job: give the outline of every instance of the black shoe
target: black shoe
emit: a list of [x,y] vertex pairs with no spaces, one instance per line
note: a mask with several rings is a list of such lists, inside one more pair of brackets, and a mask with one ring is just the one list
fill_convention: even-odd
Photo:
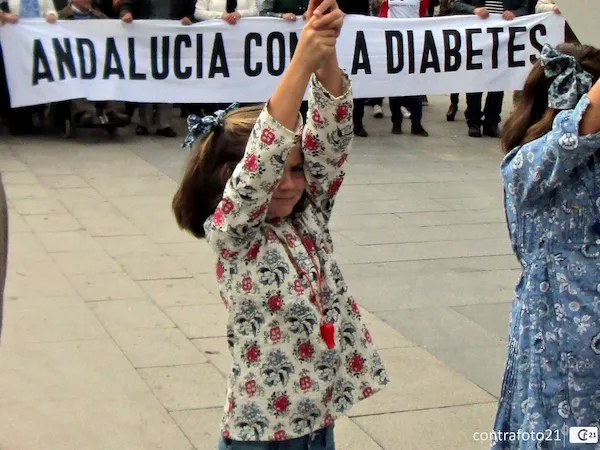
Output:
[[498,125],[485,125],[484,123],[483,128],[483,135],[488,136],[493,138],[497,138],[499,136],[500,132]]
[[429,136],[428,132],[424,129],[422,125],[418,124],[420,125],[413,125],[411,128],[411,134],[417,136],[423,137],[427,137]]
[[403,134],[402,129],[402,125],[399,123],[395,124],[393,124],[393,129],[392,127],[391,133],[395,135],[399,135]]
[[149,134],[149,129],[143,126],[139,125],[136,127],[136,135],[141,136],[145,136]]
[[452,122],[455,120],[455,117],[458,111],[458,106],[455,104],[450,104],[446,117],[447,121]]
[[478,138],[482,137],[481,127],[477,125],[470,125],[469,128],[468,134],[470,137],[474,137]]
[[177,137],[177,133],[170,127],[165,127],[167,128],[158,129],[156,132],[157,135],[165,137],[172,138]]
[[354,133],[356,136],[365,138],[368,137],[368,134],[364,128],[365,127],[359,126],[358,126],[354,128]]

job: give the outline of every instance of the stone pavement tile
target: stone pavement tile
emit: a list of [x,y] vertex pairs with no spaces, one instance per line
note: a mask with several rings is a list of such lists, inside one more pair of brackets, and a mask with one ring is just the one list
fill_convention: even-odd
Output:
[[77,231],[83,229],[82,225],[70,214],[44,214],[40,215],[33,215],[23,216],[24,220],[32,231],[37,232],[47,232],[70,231]]
[[158,196],[168,194],[174,194],[177,187],[176,183],[165,175],[153,176],[135,176],[121,177],[112,174],[101,177],[92,177],[88,178],[88,183],[104,196],[108,198],[131,196]]
[[71,213],[75,217],[79,219],[101,218],[107,215],[112,216],[119,215],[119,211],[99,193],[95,190],[91,188],[66,188],[54,190],[61,202]]
[[368,328],[373,341],[378,349],[382,349],[408,347],[413,347],[416,345],[407,339],[396,330],[388,325],[376,316],[363,309],[361,309],[362,320]]
[[467,318],[473,322],[478,324],[484,328],[502,339],[507,340],[509,330],[508,326],[512,301],[507,298],[507,302],[491,304],[477,305],[454,306],[452,309]]
[[12,184],[7,184],[5,187],[6,194],[8,198],[12,200],[19,199],[34,199],[38,200],[45,199],[50,199],[54,197],[54,194],[48,189],[41,184],[16,185]]
[[137,298],[144,298],[145,295],[141,288],[125,273],[106,273],[102,274],[94,274],[68,275],[69,280],[77,291],[85,301],[94,301]]
[[0,391],[0,404],[14,402],[36,403],[43,401],[52,401],[94,397],[101,398],[109,394],[124,394],[142,392],[147,392],[148,388],[111,338],[94,340],[84,340],[44,343],[18,344],[14,346],[3,346],[1,350],[2,364],[0,368],[0,385],[11,387]]
[[351,417],[404,411],[418,409],[435,408],[493,401],[493,397],[469,381],[462,375],[450,369],[422,348],[407,348],[385,349],[380,351],[390,382],[383,391],[366,400],[354,406],[350,412]]
[[222,337],[226,336],[227,310],[222,304],[216,305],[198,305],[169,307],[164,309],[165,312],[186,335],[190,339],[197,338],[218,337]]
[[381,450],[382,448],[378,443],[353,420],[345,417],[336,420],[334,429],[335,435],[335,440],[336,448],[347,450]]
[[57,252],[51,254],[53,259],[61,271],[66,275],[81,275],[86,274],[88,275],[106,273],[119,273],[123,272],[123,268],[108,255],[103,250],[92,252],[88,251],[72,252]]
[[500,303],[511,299],[513,290],[512,284],[514,279],[519,275],[512,271],[491,271],[458,273],[445,271],[419,273],[411,271],[393,273],[375,277],[373,274],[347,276],[347,281],[354,295],[362,306],[371,312],[388,311],[426,307]]
[[11,263],[16,260],[45,261],[50,262],[51,260],[48,253],[34,233],[18,233],[9,235],[9,245],[8,250],[9,260]]
[[377,189],[383,192],[394,195],[395,193],[404,194],[407,188],[426,195],[432,199],[464,198],[485,197],[503,195],[503,186],[499,179],[498,180],[476,181],[472,180],[464,181],[431,182],[407,184],[394,184],[378,185]]
[[163,244],[160,245],[164,252],[176,260],[180,265],[193,274],[198,274],[205,273],[214,274],[216,265],[216,256],[210,247],[205,241],[197,240],[196,242]]
[[22,215],[35,215],[42,214],[40,215],[57,214],[67,214],[68,212],[60,202],[58,199],[45,199],[41,200],[35,199],[12,199],[11,203],[17,212]]
[[36,233],[36,235],[44,247],[49,253],[64,252],[89,252],[92,254],[102,251],[102,247],[98,243],[87,231],[82,230],[80,231],[43,232]]
[[404,172],[400,174],[398,172],[388,173],[361,173],[356,171],[361,169],[353,169],[357,165],[352,166],[350,165],[347,172],[347,176],[344,182],[344,187],[354,185],[376,185],[388,183],[398,183],[399,178],[406,183],[425,181],[425,179],[420,173],[414,172]]
[[151,300],[145,299],[124,299],[122,300],[113,300],[93,303],[88,306],[104,326],[111,333],[116,331],[165,328],[172,328],[176,326],[173,323]]
[[454,210],[465,211],[473,210],[492,209],[497,210],[503,208],[503,197],[501,192],[498,196],[492,197],[461,198],[447,199],[437,199],[436,201]]
[[[193,276],[211,293],[220,299],[219,287],[216,278],[215,274],[197,274]],[[222,305],[222,300],[221,303]]]
[[163,249],[146,236],[142,235],[137,236],[125,236],[97,237],[95,239],[110,256],[117,257],[127,256],[132,254],[141,255],[151,255],[158,256],[167,254]]
[[7,299],[5,307],[5,315],[6,319],[3,327],[2,342],[3,346],[14,347],[26,343],[63,341],[72,340],[84,340],[105,338],[109,337],[98,321],[86,306],[82,299],[76,296],[74,297],[56,297],[52,298],[40,297],[25,297],[13,300]]
[[226,378],[231,372],[233,362],[231,354],[228,347],[227,339],[223,337],[216,338],[209,338],[193,339],[192,342],[204,355],[213,366]]
[[[109,200],[125,215],[130,218],[134,218],[141,219],[150,217],[156,220],[166,220],[164,219],[174,220],[172,209],[173,194],[165,195],[169,190],[162,189],[155,195],[120,196],[113,198]],[[170,181],[169,186],[174,182]],[[163,175],[160,179],[164,179]]]
[[164,329],[130,329],[119,331],[111,331],[114,340],[131,362],[134,367],[140,368],[205,363],[208,361],[178,328],[166,328]]
[[222,407],[225,401],[226,389],[225,378],[210,363],[200,364],[138,369],[139,374],[162,404],[168,411],[217,407]]
[[461,348],[476,345],[485,346],[502,345],[503,339],[460,314],[450,307],[438,307],[407,309],[400,311],[388,311],[376,313],[377,316],[415,343],[427,349],[438,349]]
[[39,179],[42,184],[52,189],[65,189],[84,188],[88,188],[90,187],[86,181],[77,175],[49,175],[47,176],[40,176]]
[[170,412],[171,416],[197,450],[215,450],[219,439],[221,419],[223,415],[223,407],[206,409],[174,411]]
[[512,253],[509,238],[491,238],[483,240],[471,240],[436,242],[427,242],[362,246],[356,248],[348,247],[339,247],[335,249],[343,256],[355,263],[387,262],[409,260],[434,259],[498,255],[504,255]]
[[355,203],[341,203],[336,205],[336,213],[342,215],[350,216],[368,214],[401,213],[431,211],[445,211],[451,208],[435,201],[429,199],[424,196],[416,196],[412,198],[405,198],[397,200],[378,201],[374,201]]
[[64,275],[59,270],[53,261],[38,261],[24,259],[26,260],[14,260],[9,263],[7,269],[7,277],[5,291],[5,298],[16,297],[20,298],[37,297],[53,297],[74,296],[76,293],[72,286]]
[[447,225],[483,223],[505,223],[505,216],[503,210],[501,209],[486,209],[470,211],[454,211],[432,212],[423,212],[396,214],[402,221],[402,225],[424,226]]
[[189,234],[179,229],[174,219],[170,217],[167,217],[159,221],[149,221],[144,218],[136,218],[132,219],[138,229],[142,230],[144,234],[150,238],[155,242],[159,244],[174,243],[193,243],[198,240]]
[[473,345],[458,348],[444,349],[428,349],[430,353],[452,369],[462,374],[478,386],[497,398],[500,396],[500,393],[505,366],[507,351],[507,344],[502,344],[487,346],[480,346],[473,342]]
[[469,224],[434,226],[396,226],[392,228],[352,230],[343,231],[339,232],[359,245],[367,245],[386,244],[416,242],[451,241],[494,238],[502,238],[506,236],[506,228],[504,224]]
[[380,446],[387,450],[485,450],[490,448],[490,441],[475,440],[475,433],[488,433],[492,430],[496,409],[496,403],[486,403],[435,409],[430,409],[389,414],[358,417],[354,420],[365,432],[374,437]]
[[183,306],[187,305],[212,304],[222,305],[222,300],[207,290],[197,278],[186,278],[184,279],[162,279],[138,281],[138,285],[153,299],[156,304],[162,308],[173,306]]
[[125,395],[108,395],[98,398],[59,399],[55,401],[19,402],[4,404],[0,410],[0,448],[15,450],[73,450],[77,449],[94,450],[193,450],[193,447],[154,396],[150,393],[133,393]]
[[11,236],[20,233],[30,233],[31,231],[30,227],[26,223],[23,218],[23,217],[13,210],[9,210],[9,231]]
[[398,216],[390,213],[386,214],[355,215],[350,219],[346,216],[338,214],[334,208],[334,213],[330,222],[330,228],[332,231],[353,230],[373,229],[384,228],[392,228],[401,226],[403,222]]
[[[29,168],[24,164],[22,162],[11,156],[6,157],[4,154],[0,157],[0,165],[2,168],[3,176],[3,180],[5,179],[5,175],[9,180],[8,176],[9,172],[11,175],[19,173],[24,173],[29,174],[30,172]],[[6,182],[5,184],[31,184],[29,183],[10,183]]]
[[404,195],[401,197],[397,195],[392,195],[382,190],[380,190],[378,186],[360,185],[348,185],[341,188],[336,199],[337,203],[341,202],[345,203],[378,201],[393,200],[407,196],[410,197],[417,195],[417,192],[407,187],[403,193]]
[[183,268],[173,259],[166,255],[156,255],[132,253],[131,255],[116,256],[115,260],[120,264],[133,280],[165,279],[176,278],[188,278],[192,275]]
[[[454,271],[459,272],[487,271],[504,270],[520,270],[521,266],[515,256],[511,254],[512,255],[491,256],[459,258],[442,260],[440,262]],[[517,282],[515,278],[515,283]]]
[[120,214],[106,214],[102,216],[92,217],[81,217],[79,220],[81,223],[90,234],[95,237],[116,236],[122,236],[139,235],[143,233],[129,220]]

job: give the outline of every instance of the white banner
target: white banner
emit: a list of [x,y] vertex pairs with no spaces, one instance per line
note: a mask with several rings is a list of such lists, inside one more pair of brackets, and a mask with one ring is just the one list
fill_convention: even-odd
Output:
[[[291,23],[272,18],[247,18],[232,26],[221,21],[212,21],[185,27],[174,21],[138,21],[128,25],[116,20],[71,21],[48,24],[39,19],[22,20],[17,24],[0,27],[0,33],[12,106],[17,107],[80,98],[137,102],[174,103],[202,103],[261,102],[267,100],[288,63],[303,25],[302,21]],[[347,17],[338,45],[339,64],[352,76],[354,97],[374,97],[512,90],[521,88],[532,63],[538,55],[544,43],[557,44],[564,39],[564,19],[551,13],[505,21],[496,15],[484,20],[474,16],[460,16],[423,19],[385,19],[356,16]]]

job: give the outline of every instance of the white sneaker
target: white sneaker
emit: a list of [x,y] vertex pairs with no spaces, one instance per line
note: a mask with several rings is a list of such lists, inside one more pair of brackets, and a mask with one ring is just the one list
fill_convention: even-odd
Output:
[[405,119],[409,119],[411,117],[411,113],[403,106],[402,105],[401,110],[402,114]]
[[375,105],[373,108],[373,114],[375,118],[383,118],[384,116],[384,114],[381,106],[379,105]]

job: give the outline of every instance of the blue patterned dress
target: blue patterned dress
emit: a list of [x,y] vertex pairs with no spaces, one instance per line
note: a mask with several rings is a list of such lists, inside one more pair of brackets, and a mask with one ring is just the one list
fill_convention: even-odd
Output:
[[[549,134],[510,152],[502,163],[507,221],[513,249],[523,268],[516,290],[512,308],[507,362],[495,426],[496,438],[492,445],[493,449],[600,449],[599,445],[569,444],[568,428],[574,426],[598,426],[600,419],[600,236],[591,228],[597,219],[598,191],[600,184],[600,155],[597,160],[595,154],[600,148],[600,134],[579,137],[579,123],[589,104],[588,98],[584,95],[573,110],[559,112]],[[520,439],[509,433],[519,433]]]

